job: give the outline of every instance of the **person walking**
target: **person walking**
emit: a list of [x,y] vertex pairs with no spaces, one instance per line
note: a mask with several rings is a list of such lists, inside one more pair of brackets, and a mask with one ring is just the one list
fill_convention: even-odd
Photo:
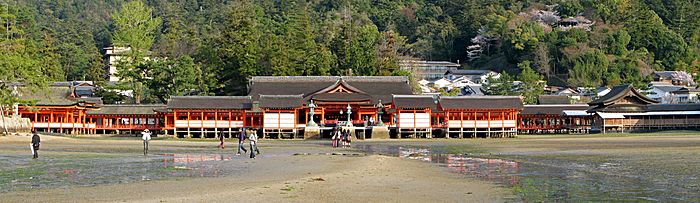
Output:
[[332,147],[334,148],[338,147],[338,140],[337,142],[339,135],[339,131],[340,130],[336,129],[331,133],[333,134],[331,140],[332,138]]
[[255,132],[251,130],[249,133],[249,137],[248,137],[250,145],[250,152],[251,150],[250,158],[255,159],[256,153],[256,151],[258,155],[259,153],[259,152],[257,148],[257,140],[258,138]]
[[343,148],[346,148],[347,146],[347,139],[349,135],[349,129],[347,130],[345,130],[342,135],[342,138],[341,139]]
[[247,134],[246,135],[247,129],[243,128],[241,128],[238,138],[238,151],[236,155],[240,155],[241,154],[241,150],[245,153],[247,153],[247,151],[244,145],[244,142],[246,138]]
[[219,135],[220,145],[219,143],[219,148],[224,149],[225,137],[225,135],[224,131],[220,131],[222,132]]
[[37,159],[38,157],[38,152],[40,145],[40,137],[36,131],[37,130],[32,130],[33,135],[32,137],[31,146],[30,146],[32,150],[33,154],[33,159]]
[[[257,144],[257,141],[259,141],[259,136],[257,134],[257,130],[253,129],[252,128],[251,133],[255,135],[256,140],[255,141],[255,152],[258,156],[260,153],[259,148]],[[250,152],[253,153],[253,151]]]
[[148,129],[144,129],[146,130],[142,131],[142,135],[144,150],[144,155],[147,155],[148,153],[149,146],[149,142],[151,139],[151,134],[149,130]]

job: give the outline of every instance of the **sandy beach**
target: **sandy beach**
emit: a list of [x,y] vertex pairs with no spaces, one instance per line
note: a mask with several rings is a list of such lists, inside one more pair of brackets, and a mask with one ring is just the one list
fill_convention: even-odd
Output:
[[[428,163],[380,155],[364,155],[352,150],[333,149],[328,147],[281,141],[266,143],[262,140],[263,155],[254,160],[241,156],[232,155],[229,164],[244,166],[242,172],[218,177],[185,178],[168,178],[164,180],[148,180],[119,184],[108,184],[92,186],[65,186],[54,188],[28,189],[0,193],[0,198],[5,202],[199,202],[357,202],[363,201],[380,202],[500,202],[509,195],[507,190],[486,182],[467,178],[458,174],[449,173],[443,168]],[[66,153],[78,153],[86,151],[101,153],[137,153],[141,143],[137,140],[107,140],[79,139],[44,136],[41,154],[42,158],[56,156]],[[153,154],[168,149],[180,151],[205,147],[209,150],[215,150],[215,142],[169,141],[152,141]],[[0,137],[0,152],[9,155],[25,153],[20,149],[27,137]],[[329,155],[336,151],[347,155]],[[122,170],[139,170],[126,168]]]

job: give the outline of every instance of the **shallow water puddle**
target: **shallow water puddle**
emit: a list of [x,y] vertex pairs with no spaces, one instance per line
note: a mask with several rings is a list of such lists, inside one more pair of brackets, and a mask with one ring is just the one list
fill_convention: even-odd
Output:
[[248,157],[234,158],[235,155],[228,154],[159,154],[161,155],[137,156],[111,156],[107,157],[93,156],[54,156],[48,155],[37,160],[27,159],[26,156],[0,155],[0,193],[37,188],[51,188],[75,186],[91,186],[105,184],[113,184],[155,180],[176,177],[214,177],[232,174],[245,170],[245,166],[232,160],[236,159],[247,160]]
[[[495,183],[512,189],[518,197],[513,201],[538,202],[565,201],[563,202],[600,201],[694,201],[700,194],[694,193],[682,184],[666,183],[659,182],[643,174],[637,174],[626,171],[623,163],[618,163],[607,161],[597,161],[585,160],[573,162],[534,156],[508,156],[504,155],[497,158],[489,158],[465,155],[439,153],[429,148],[424,148],[393,146],[381,146],[363,145],[357,147],[369,153],[388,155],[434,163],[447,168],[448,171],[466,175],[470,177]],[[689,179],[675,179],[678,183]],[[512,157],[523,161],[508,160]]]
[[228,161],[232,160],[231,155],[217,154],[162,154],[163,166],[166,172],[172,176],[181,177],[215,177],[222,174],[222,167],[218,167],[217,161]]

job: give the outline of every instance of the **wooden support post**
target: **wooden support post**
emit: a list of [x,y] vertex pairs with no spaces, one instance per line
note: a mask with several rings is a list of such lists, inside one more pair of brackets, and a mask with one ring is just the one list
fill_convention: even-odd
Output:
[[204,128],[204,125],[203,125],[206,118],[205,116],[205,112],[203,111],[201,111],[200,114],[201,116],[199,121],[200,127],[200,139],[204,139],[206,135],[206,132]]
[[187,112],[187,133],[186,138],[190,138],[192,137],[191,132],[190,125],[191,119],[191,115],[189,109]]
[[488,133],[487,133],[488,135],[486,136],[491,137],[491,112],[489,111],[488,110],[487,115],[488,123],[487,121],[488,127],[488,131],[487,129]]

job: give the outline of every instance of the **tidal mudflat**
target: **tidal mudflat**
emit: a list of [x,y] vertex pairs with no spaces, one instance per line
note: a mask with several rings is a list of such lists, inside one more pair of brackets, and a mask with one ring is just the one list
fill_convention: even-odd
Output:
[[423,140],[418,141],[410,140],[379,142],[365,142],[359,147],[369,152],[392,155],[434,163],[446,167],[448,171],[464,175],[468,177],[495,183],[510,189],[516,196],[515,200],[532,202],[636,201],[671,201],[700,202],[700,181],[696,173],[700,170],[700,132],[683,132],[681,133],[591,135],[568,135],[522,136],[516,139]]
[[369,200],[403,202],[497,202],[508,201],[545,202],[620,201],[671,201],[694,202],[700,201],[700,181],[696,175],[700,168],[700,134],[694,132],[645,134],[519,136],[512,139],[445,139],[357,141],[351,149],[331,148],[328,140],[291,141],[263,140],[261,144],[262,155],[253,161],[244,155],[236,156],[230,141],[223,150],[216,148],[218,142],[211,140],[156,140],[152,142],[151,156],[142,156],[140,142],[134,138],[71,138],[44,136],[39,160],[32,160],[28,147],[28,137],[16,136],[0,137],[0,198],[7,202],[40,201],[62,202],[89,201],[286,201],[296,202],[336,200],[340,202],[353,202]]
[[326,201],[343,202],[378,201],[401,202],[503,202],[505,197],[512,196],[508,190],[486,181],[466,178],[446,171],[437,165],[394,157],[369,154],[357,149],[331,148],[328,141],[287,141],[261,140],[260,145],[262,154],[253,160],[244,155],[235,156],[235,147],[229,142],[226,149],[217,149],[217,141],[187,140],[155,140],[151,142],[150,156],[142,156],[141,142],[135,138],[106,139],[102,138],[72,138],[43,136],[39,160],[32,160],[26,136],[0,137],[0,198],[4,202],[101,202],[105,201],[148,202],[209,202],[322,202]]

